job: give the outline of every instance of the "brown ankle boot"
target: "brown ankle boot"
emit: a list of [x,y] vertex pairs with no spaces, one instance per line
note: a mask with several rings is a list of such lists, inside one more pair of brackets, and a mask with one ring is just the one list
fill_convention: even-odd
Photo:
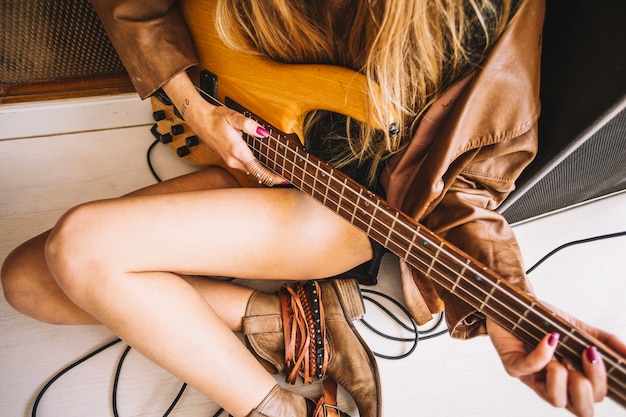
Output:
[[268,371],[273,373],[286,372],[287,381],[293,383],[299,374],[306,383],[326,376],[343,386],[354,399],[361,417],[382,417],[382,401],[379,375],[375,358],[352,324],[353,320],[361,318],[365,311],[357,281],[352,279],[332,279],[293,284],[294,288],[284,285],[278,295],[259,292],[255,292],[249,300],[243,323],[243,331],[252,352]]
[[336,408],[336,385],[324,384],[324,396],[320,398],[317,402],[305,398],[276,385],[257,407],[250,412],[247,417],[351,417]]
[[247,417],[290,417],[309,416],[308,405],[305,398],[282,388],[278,385],[275,385],[268,395],[262,401]]

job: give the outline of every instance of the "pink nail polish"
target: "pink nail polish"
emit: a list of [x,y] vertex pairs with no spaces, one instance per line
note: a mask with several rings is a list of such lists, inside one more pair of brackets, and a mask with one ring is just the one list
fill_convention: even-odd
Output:
[[270,134],[270,132],[268,130],[261,126],[259,126],[256,131],[257,135],[258,135],[264,138],[269,136]]
[[553,347],[557,344],[561,334],[554,332],[552,333],[551,333],[549,338],[548,341],[549,346],[551,346]]
[[281,185],[288,185],[292,184],[287,180],[283,180],[285,181],[281,182]]
[[587,348],[585,353],[588,361],[593,364],[596,364],[598,361],[598,354],[597,349],[595,346],[591,346]]

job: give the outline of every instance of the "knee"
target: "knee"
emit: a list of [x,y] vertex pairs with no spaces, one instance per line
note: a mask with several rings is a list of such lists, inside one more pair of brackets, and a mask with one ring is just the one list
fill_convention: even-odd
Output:
[[95,228],[97,216],[97,212],[91,203],[72,208],[60,219],[52,230],[45,244],[44,251],[46,261],[49,269],[57,284],[67,295],[72,300],[86,289],[89,279],[99,267],[100,260],[93,253],[96,242]]
[[50,277],[45,266],[45,260],[43,256],[43,242],[46,236],[41,235],[21,245],[12,251],[3,262],[0,275],[4,297],[9,305],[19,312],[35,319],[48,322],[53,320],[48,318],[50,311],[48,306],[50,295]]
[[26,263],[23,254],[24,250],[22,245],[10,253],[4,261],[0,273],[0,279],[2,286],[4,296],[9,305],[21,313],[28,315],[32,307],[32,300],[29,294],[29,284],[27,274],[25,270],[28,264]]

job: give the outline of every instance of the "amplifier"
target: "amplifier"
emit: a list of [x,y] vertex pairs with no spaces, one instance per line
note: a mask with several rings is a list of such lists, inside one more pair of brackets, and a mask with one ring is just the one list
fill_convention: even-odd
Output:
[[117,93],[134,91],[129,79],[94,10],[88,0],[0,0],[0,103],[33,101]]
[[543,39],[542,76],[541,89],[542,111],[539,122],[539,151],[537,157],[519,179],[516,189],[499,209],[509,222],[513,223],[626,189],[626,26],[623,21],[626,14],[626,2],[622,0],[601,0],[593,4],[580,0],[563,1],[548,1]]

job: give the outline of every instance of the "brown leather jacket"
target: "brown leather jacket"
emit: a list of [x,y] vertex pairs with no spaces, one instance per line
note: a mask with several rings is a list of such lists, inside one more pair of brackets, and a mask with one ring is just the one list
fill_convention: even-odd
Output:
[[[537,146],[537,122],[540,110],[539,95],[541,38],[544,12],[544,0],[526,0],[479,70],[457,83],[432,105],[417,130],[415,139],[407,149],[394,157],[381,178],[387,193],[387,200],[418,220],[447,241],[457,246],[491,268],[504,278],[526,291],[532,291],[524,273],[522,257],[513,231],[496,209],[514,188],[514,182],[524,168],[535,157]],[[184,23],[173,0],[91,0],[94,5],[140,96],[146,98],[177,73],[198,64]],[[469,305],[441,288],[427,277],[400,261],[405,302],[417,321],[423,323],[445,307],[447,322],[453,337],[466,338],[485,333],[484,316]],[[419,143],[430,143],[430,137],[435,139],[425,157],[415,158],[420,154]]]

